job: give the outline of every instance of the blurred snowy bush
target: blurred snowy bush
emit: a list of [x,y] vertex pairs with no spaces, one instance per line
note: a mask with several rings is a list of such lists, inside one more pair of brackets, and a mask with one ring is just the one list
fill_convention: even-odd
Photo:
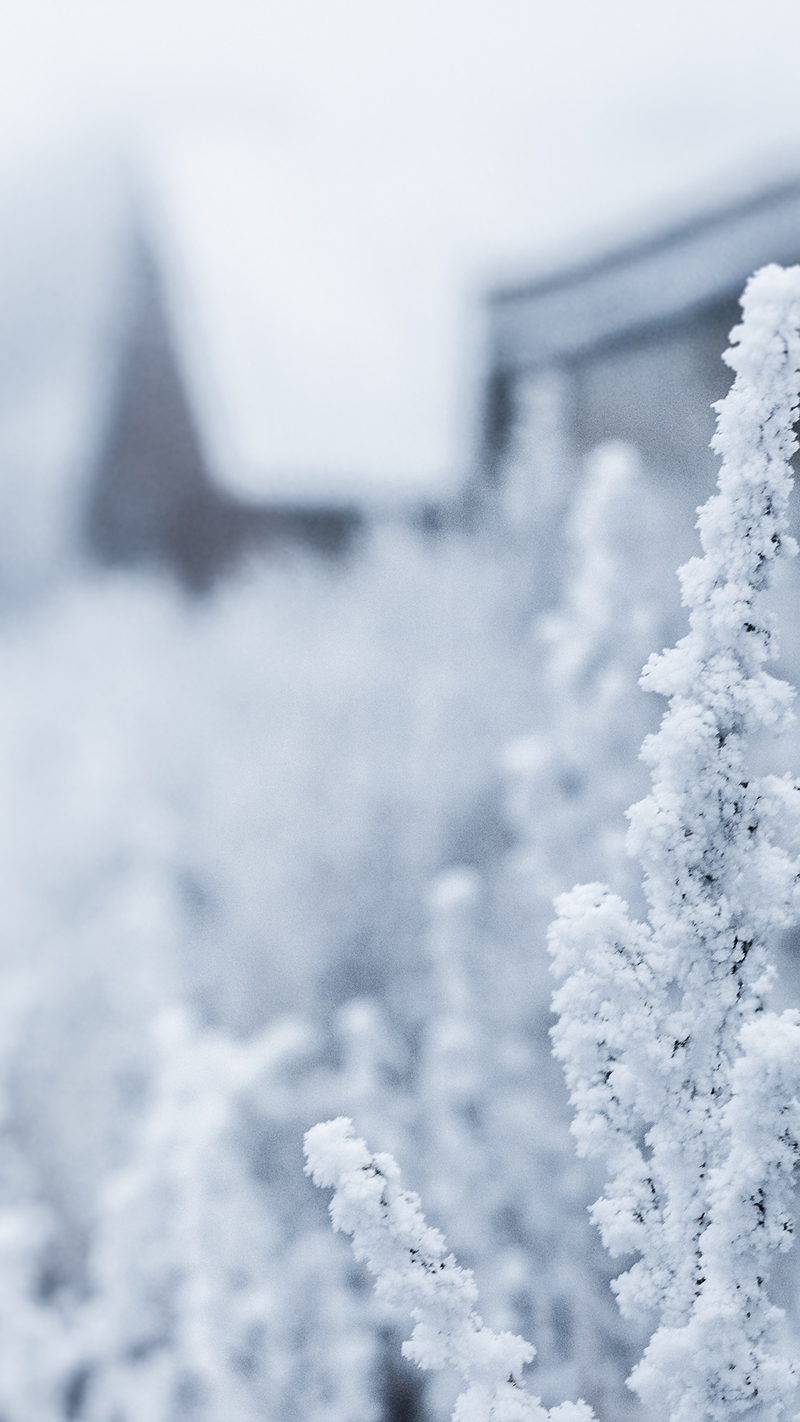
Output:
[[569,519],[562,604],[531,624],[523,551],[472,533],[432,539],[379,527],[350,563],[329,570],[306,562],[250,567],[203,600],[189,600],[157,577],[75,574],[35,605],[6,614],[0,628],[0,855],[4,884],[2,991],[10,1005],[0,1056],[5,1153],[0,1204],[0,1357],[7,1422],[74,1417],[99,1422],[224,1422],[258,1415],[315,1422],[410,1418],[448,1405],[439,1380],[426,1394],[391,1362],[394,1320],[365,1307],[363,1278],[328,1229],[315,1191],[297,1178],[301,1133],[317,1119],[346,1112],[377,1147],[397,1152],[479,1286],[489,1326],[537,1334],[537,1388],[548,1404],[582,1392],[603,1418],[632,1406],[622,1384],[638,1339],[619,1321],[606,1285],[610,1275],[584,1210],[600,1188],[594,1168],[573,1160],[564,1087],[548,1053],[549,988],[544,946],[550,899],[600,862],[610,876],[622,863],[616,824],[641,785],[634,752],[648,726],[648,700],[631,688],[659,626],[659,578],[645,549],[652,519],[631,449],[610,445],[590,459]]
[[[523,724],[531,674],[513,655],[513,622],[500,558],[460,538],[431,546],[410,532],[378,531],[355,565],[329,572],[312,565],[253,567],[203,601],[186,600],[167,583],[145,577],[76,575],[38,604],[7,615],[0,631],[0,853],[5,889],[2,933],[4,997],[24,980],[18,1030],[8,1032],[1,1060],[8,1156],[8,1261],[0,1296],[11,1321],[4,1344],[18,1359],[19,1386],[9,1384],[8,1416],[231,1416],[231,1394],[196,1365],[197,1330],[215,1332],[218,1357],[247,1356],[225,1302],[202,1308],[197,1298],[236,1268],[226,1257],[196,1275],[202,1224],[176,1226],[189,1204],[175,1183],[175,1157],[229,1198],[241,1235],[230,1248],[271,1293],[272,1323],[254,1321],[249,1405],[277,1416],[305,1377],[308,1417],[361,1417],[382,1406],[379,1360],[384,1324],[361,1347],[357,1328],[347,1345],[359,1365],[344,1387],[312,1377],[344,1365],[343,1325],[360,1307],[348,1256],[328,1237],[311,1186],[297,1196],[296,1173],[302,1130],[326,1110],[370,1111],[390,1137],[408,1125],[413,1049],[424,1016],[423,896],[430,877],[455,851],[486,861],[505,843],[493,767],[496,744]],[[247,1092],[250,1150],[228,1128],[203,1136],[221,1106],[208,1073],[213,1031],[234,1060],[238,1043],[271,1032],[289,1011],[301,1022],[308,1046],[289,1071],[288,1104],[277,1114],[268,1072]],[[153,1037],[152,1022],[181,1002],[198,1023],[198,1047]],[[40,1329],[48,1367],[26,1368]],[[317,1336],[324,1319],[334,1341],[326,1353]],[[313,1337],[317,1372],[302,1363]],[[179,1105],[184,1076],[195,1094]]]
[[[794,690],[763,667],[776,653],[766,594],[776,560],[798,552],[786,529],[800,377],[800,269],[770,266],[753,276],[742,298],[744,318],[724,359],[737,371],[734,386],[717,408],[718,492],[699,512],[703,554],[679,570],[691,628],[672,650],[650,656],[640,684],[669,698],[658,733],[646,736],[641,756],[651,769],[652,792],[630,809],[629,849],[639,857],[648,909],[646,922],[630,918],[627,904],[599,882],[560,895],[550,937],[557,977],[555,1051],[565,1068],[580,1154],[603,1161],[609,1178],[591,1212],[612,1257],[639,1256],[613,1283],[624,1319],[649,1321],[652,1338],[627,1382],[653,1414],[673,1422],[724,1422],[733,1415],[773,1422],[784,1416],[798,1377],[783,1313],[768,1297],[767,1284],[777,1255],[793,1243],[791,1203],[800,1148],[800,1011],[765,1011],[774,977],[772,942],[798,918],[798,780],[752,773],[752,733],[786,731]],[[419,1099],[427,1125],[427,1192],[500,1288],[509,1243],[523,1244],[522,1276],[546,1299],[560,1254],[557,1238],[537,1271],[533,1248],[537,1222],[524,1208],[548,1198],[540,1124],[548,1115],[535,1073],[508,1069],[508,1048],[537,1045],[533,1027],[516,1043],[509,1008],[492,1014],[497,983],[477,966],[492,962],[491,943],[475,921],[480,881],[465,870],[441,879],[432,898],[431,946],[438,997],[422,1054]],[[476,1311],[476,1284],[423,1219],[418,1196],[401,1189],[395,1159],[355,1138],[351,1120],[341,1117],[315,1126],[306,1136],[307,1168],[317,1185],[334,1187],[330,1216],[376,1277],[376,1292],[415,1321],[404,1353],[422,1368],[459,1375],[453,1422],[520,1422],[527,1417],[592,1417],[583,1401],[543,1411],[520,1376],[537,1351],[522,1337],[488,1328]],[[600,806],[598,851],[602,850],[603,777],[613,769],[625,719],[613,666],[592,667],[607,630],[624,654],[627,621],[613,605],[613,559],[586,553],[593,601],[579,578],[558,627],[552,686],[570,691],[547,748],[534,741],[514,750],[511,763],[525,776],[516,796],[526,834],[525,875],[558,877],[554,851],[569,859],[576,828],[558,804],[557,786],[565,765],[593,788],[582,814]],[[618,451],[605,451],[586,494],[595,541],[601,538],[609,498],[631,474]],[[592,1385],[603,1384],[614,1341],[596,1291],[584,1331],[598,1338]],[[574,1244],[557,1157],[549,1162],[549,1188],[559,1198],[560,1227]],[[531,1009],[530,978],[523,971],[505,986]],[[584,1256],[574,1282],[577,1299],[591,1290],[592,1263]],[[590,723],[580,703],[587,684],[605,713]],[[526,1077],[525,1112],[505,1114],[518,1080]],[[593,743],[606,752],[597,763],[585,749]]]

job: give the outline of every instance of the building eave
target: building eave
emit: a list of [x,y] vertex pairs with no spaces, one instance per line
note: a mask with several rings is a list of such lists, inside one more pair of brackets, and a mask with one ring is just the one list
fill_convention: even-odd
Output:
[[524,284],[497,289],[488,297],[492,367],[509,372],[565,362],[636,329],[656,328],[738,295],[751,272],[768,262],[792,262],[800,258],[800,178],[794,178],[697,216],[681,224],[632,243],[623,244],[596,257]]

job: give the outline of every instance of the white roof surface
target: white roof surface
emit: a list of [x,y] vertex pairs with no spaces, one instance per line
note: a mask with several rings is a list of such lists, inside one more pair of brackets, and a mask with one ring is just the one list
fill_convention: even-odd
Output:
[[455,451],[453,395],[457,371],[443,369],[440,351],[425,340],[425,310],[418,299],[404,303],[405,285],[386,280],[383,254],[370,229],[342,210],[342,193],[291,162],[291,153],[248,136],[207,133],[167,145],[147,157],[146,186],[159,261],[166,275],[170,308],[205,448],[215,478],[232,491],[251,498],[285,497],[303,500],[369,495],[373,499],[440,490],[452,473]]
[[[6,0],[0,62],[0,191],[15,166],[32,178],[35,153],[59,150],[68,136],[136,143],[143,133],[158,140],[170,224],[187,293],[184,319],[202,334],[209,368],[195,378],[198,402],[211,425],[219,475],[255,489],[336,479],[428,488],[464,467],[469,444],[468,414],[479,342],[469,316],[470,300],[503,270],[528,268],[532,254],[607,225],[626,230],[636,215],[774,151],[800,152],[796,75],[800,12],[796,0],[762,0],[757,10],[725,0],[680,0],[644,6],[640,0],[570,0],[549,7],[524,0],[222,0]],[[206,134],[175,144],[169,134],[202,124]],[[298,290],[305,301],[291,327],[284,319]],[[253,134],[250,159],[231,128]],[[258,157],[258,130],[271,157]]]

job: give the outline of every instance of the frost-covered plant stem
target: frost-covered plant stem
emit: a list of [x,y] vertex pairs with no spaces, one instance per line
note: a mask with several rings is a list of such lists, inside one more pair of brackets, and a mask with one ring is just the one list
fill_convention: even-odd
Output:
[[777,1311],[766,1296],[765,1282],[773,1252],[791,1244],[790,1194],[800,1135],[800,1015],[766,1013],[763,1001],[772,977],[766,951],[770,938],[793,920],[797,905],[798,784],[747,773],[747,736],[764,727],[786,726],[792,691],[763,670],[774,649],[761,601],[777,557],[796,551],[785,533],[800,372],[800,270],[772,266],[752,278],[743,298],[744,319],[725,358],[738,374],[730,393],[719,405],[715,450],[723,457],[718,493],[701,511],[698,525],[705,554],[681,569],[684,603],[691,609],[689,634],[673,649],[649,660],[642,684],[670,698],[659,733],[646,739],[642,754],[652,770],[652,792],[631,810],[630,845],[642,862],[649,912],[646,925],[629,920],[626,905],[602,885],[581,886],[560,899],[551,938],[557,976],[555,1046],[571,1088],[579,1150],[605,1157],[611,1180],[593,1213],[611,1253],[638,1252],[641,1258],[615,1283],[623,1313],[653,1309],[661,1323],[630,1381],[642,1400],[677,1422],[727,1422],[732,1417],[779,1418],[794,1386],[794,1370],[780,1353]]
[[586,1403],[567,1403],[548,1412],[519,1382],[522,1367],[534,1357],[534,1347],[513,1333],[496,1333],[485,1326],[473,1307],[478,1296],[471,1272],[458,1266],[440,1233],[426,1224],[418,1197],[401,1189],[398,1166],[389,1154],[371,1154],[363,1141],[355,1138],[350,1120],[339,1118],[313,1127],[306,1135],[307,1171],[317,1185],[336,1189],[330,1207],[334,1228],[352,1235],[354,1252],[376,1276],[376,1292],[393,1305],[409,1312],[415,1321],[412,1339],[402,1347],[405,1354],[424,1369],[455,1368],[468,1384],[459,1397],[453,1415],[457,1422],[587,1422],[593,1416]]

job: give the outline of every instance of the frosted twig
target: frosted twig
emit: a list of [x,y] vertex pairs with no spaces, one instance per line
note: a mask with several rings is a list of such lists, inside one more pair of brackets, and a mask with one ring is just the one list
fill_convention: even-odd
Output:
[[564,1404],[548,1412],[524,1387],[519,1374],[536,1352],[530,1343],[508,1332],[498,1334],[487,1328],[475,1310],[477,1292],[472,1274],[458,1265],[440,1233],[426,1224],[417,1196],[402,1189],[398,1165],[389,1154],[371,1154],[363,1141],[355,1137],[351,1121],[342,1117],[313,1127],[306,1135],[307,1171],[317,1185],[336,1189],[329,1208],[334,1228],[351,1235],[355,1254],[376,1276],[376,1293],[393,1305],[409,1312],[415,1323],[411,1340],[403,1345],[403,1353],[424,1369],[456,1368],[468,1385],[459,1397],[452,1417],[459,1422],[590,1422],[592,1411],[584,1402]]

